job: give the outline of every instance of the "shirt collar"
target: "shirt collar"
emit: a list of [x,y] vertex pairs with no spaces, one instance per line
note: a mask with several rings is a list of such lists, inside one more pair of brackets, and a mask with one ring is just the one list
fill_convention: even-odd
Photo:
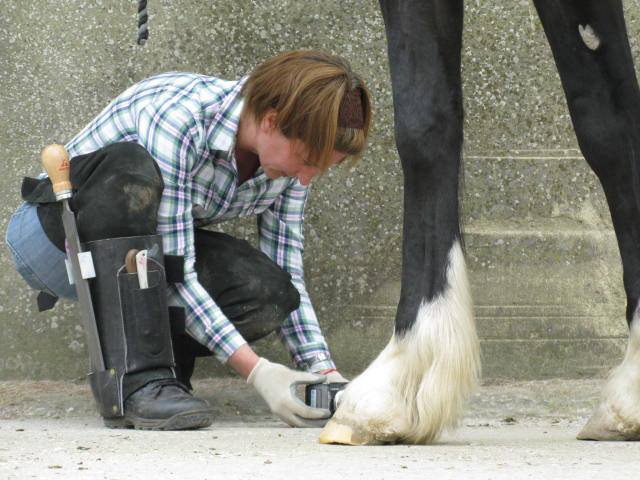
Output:
[[[224,98],[213,120],[208,143],[211,150],[227,151],[231,151],[235,145],[236,136],[244,103],[244,99],[240,93],[244,84],[250,76],[244,76],[234,85]],[[224,124],[221,127],[220,123]]]

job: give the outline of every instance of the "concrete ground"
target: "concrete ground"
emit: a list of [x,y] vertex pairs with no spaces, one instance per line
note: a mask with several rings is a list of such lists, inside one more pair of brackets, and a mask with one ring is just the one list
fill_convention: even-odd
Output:
[[195,381],[196,392],[210,402],[218,413],[218,420],[206,430],[179,432],[157,432],[105,429],[94,411],[91,395],[86,385],[72,382],[0,382],[0,479],[57,478],[116,479],[214,479],[353,478],[382,479],[394,478],[481,479],[638,479],[640,464],[640,443],[592,442],[575,441],[575,436],[597,402],[601,380],[559,380],[487,384],[473,397],[462,425],[457,431],[446,434],[436,445],[424,446],[401,445],[366,447],[329,446],[317,444],[318,429],[290,429],[272,417],[252,389],[240,381],[232,379]]

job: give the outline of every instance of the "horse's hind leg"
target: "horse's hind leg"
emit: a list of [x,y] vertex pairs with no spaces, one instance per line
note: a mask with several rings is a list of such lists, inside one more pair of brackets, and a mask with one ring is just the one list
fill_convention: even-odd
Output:
[[557,64],[580,148],[587,161],[600,180],[609,206],[622,260],[627,304],[626,317],[630,327],[630,336],[626,355],[622,363],[612,372],[604,391],[601,405],[579,435],[579,439],[615,440],[640,440],[640,312],[638,305],[640,294],[640,95],[627,37],[621,2],[617,0],[534,0]]
[[462,0],[381,0],[387,34],[394,103],[396,141],[404,173],[404,215],[402,287],[393,336],[381,354],[345,391],[340,407],[321,435],[321,442],[350,443],[406,442],[421,443],[435,440],[443,428],[454,425],[461,416],[463,403],[475,384],[479,369],[479,347],[472,314],[458,220],[458,182],[462,137],[462,100],[460,74],[462,19]]

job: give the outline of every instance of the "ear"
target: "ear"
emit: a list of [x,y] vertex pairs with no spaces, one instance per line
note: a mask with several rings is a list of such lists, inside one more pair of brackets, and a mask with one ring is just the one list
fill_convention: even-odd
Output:
[[269,132],[275,129],[276,127],[277,111],[274,109],[269,109],[265,114],[262,119],[261,123],[261,127],[264,131]]

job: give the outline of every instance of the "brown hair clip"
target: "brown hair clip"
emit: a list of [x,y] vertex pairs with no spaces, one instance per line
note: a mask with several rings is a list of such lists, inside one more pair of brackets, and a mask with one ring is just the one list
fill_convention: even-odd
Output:
[[355,88],[345,94],[340,104],[338,122],[338,127],[343,128],[347,128],[362,129],[364,126],[364,111],[362,101],[362,90],[359,88]]

